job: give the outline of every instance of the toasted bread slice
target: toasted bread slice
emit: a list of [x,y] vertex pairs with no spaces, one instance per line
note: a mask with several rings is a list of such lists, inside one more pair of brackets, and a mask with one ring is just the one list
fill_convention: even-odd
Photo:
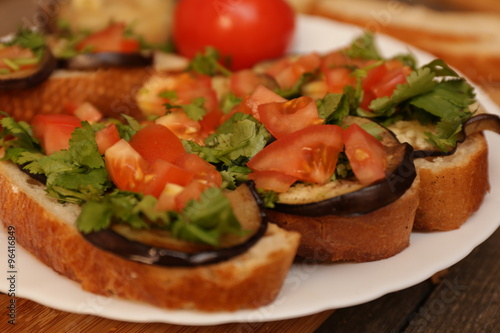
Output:
[[90,102],[105,115],[111,117],[117,117],[124,114],[140,118],[141,114],[135,101],[135,95],[154,70],[149,67],[139,67],[135,68],[110,68],[93,71],[78,71],[56,70],[51,77],[41,84],[32,88],[12,91],[8,90],[0,91],[0,109],[10,114],[17,120],[29,121],[35,114],[54,113],[65,113],[68,103],[78,104],[84,102]]
[[495,81],[500,79],[500,72],[491,70],[500,66],[498,35],[497,33],[500,29],[500,21],[498,13],[488,12],[451,12],[437,11],[421,6],[415,6],[396,1],[350,0],[316,0],[311,10],[312,14],[328,17],[338,21],[354,24],[373,32],[381,32],[392,36],[434,54],[460,70],[471,79],[480,83],[487,81]]
[[453,155],[449,156],[415,160],[416,168],[421,180],[420,203],[416,216],[414,227],[417,230],[449,230],[458,229],[480,206],[485,196],[490,189],[488,169],[488,148],[487,143],[481,132],[467,138],[465,142],[459,145],[457,150]]
[[[256,244],[243,254],[221,263],[191,268],[165,267],[144,264],[128,260],[101,250],[87,242],[77,230],[75,224],[80,208],[71,204],[63,205],[46,196],[43,186],[19,170],[14,164],[0,161],[0,219],[5,227],[15,226],[18,243],[29,251],[40,260],[60,274],[80,283],[83,289],[98,294],[106,295],[145,302],[161,307],[176,309],[194,309],[206,311],[229,311],[247,308],[255,308],[272,302],[278,294],[295,255],[300,236],[294,232],[289,232],[270,224],[266,233]],[[251,215],[259,212],[252,212],[245,208],[245,202],[238,202],[240,209],[236,212],[239,219],[252,218]]]
[[419,181],[417,176],[410,188],[397,200],[386,206],[364,215],[349,217],[331,215],[316,217],[310,217],[287,214],[270,210],[268,216],[271,221],[288,230],[298,231],[302,236],[298,251],[298,255],[317,261],[345,261],[364,262],[385,259],[403,251],[408,246],[416,212],[419,202]]

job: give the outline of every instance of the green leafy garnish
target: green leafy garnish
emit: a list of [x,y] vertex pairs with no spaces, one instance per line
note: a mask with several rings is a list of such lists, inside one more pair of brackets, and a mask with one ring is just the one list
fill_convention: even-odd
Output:
[[225,76],[231,76],[231,71],[219,63],[220,57],[219,52],[215,49],[211,47],[207,47],[204,53],[197,53],[190,63],[188,69],[200,74],[211,76],[215,76],[217,74],[221,74]]

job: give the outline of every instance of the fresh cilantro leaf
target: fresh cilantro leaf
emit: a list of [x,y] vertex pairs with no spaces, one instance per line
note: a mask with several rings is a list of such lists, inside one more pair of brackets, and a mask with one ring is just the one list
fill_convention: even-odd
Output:
[[219,63],[220,57],[219,52],[215,49],[211,47],[207,47],[204,53],[197,53],[190,63],[188,69],[203,75],[214,76],[217,74],[221,74],[225,76],[230,76],[232,72],[228,69]]
[[12,40],[7,43],[7,45],[18,45],[23,48],[31,49],[37,58],[40,59],[43,55],[46,45],[46,41],[44,36],[42,33],[26,28],[20,28],[17,32]]
[[232,117],[225,122],[218,128],[216,132],[206,139],[205,144],[205,152],[208,148],[212,152],[205,155],[211,154],[216,160],[223,163],[227,166],[234,165],[236,161],[246,161],[263,149],[271,137],[265,126],[256,120],[251,115],[240,113],[235,113]]
[[454,77],[460,77],[456,71],[455,71],[451,68],[449,66],[444,60],[440,59],[436,59],[421,67],[426,68],[427,68],[433,72],[434,74],[435,72],[436,77],[447,77],[445,76]]
[[269,208],[271,209],[275,207],[275,203],[279,201],[279,196],[277,192],[270,190],[257,189],[259,196],[262,201],[264,207]]
[[458,118],[464,118],[469,116],[468,107],[470,105],[474,102],[474,96],[475,96],[473,88],[463,79],[454,79],[437,83],[433,90],[425,94],[413,98],[410,102],[410,104],[421,109],[446,121],[453,121]]
[[221,235],[226,234],[242,234],[242,229],[235,215],[228,199],[222,193],[220,189],[212,187],[203,192],[198,201],[192,200],[187,204],[183,214],[184,218],[176,220],[172,228],[172,232],[174,236],[185,240],[206,243],[217,247]]
[[341,94],[329,93],[323,98],[316,101],[316,104],[318,109],[319,117],[325,119],[325,124],[340,124],[342,120],[345,116],[349,115],[350,111],[350,107],[348,98],[346,94]]
[[305,73],[300,76],[300,78],[294,84],[291,88],[287,89],[284,89],[278,88],[273,91],[284,98],[289,99],[300,97],[301,93],[302,87],[314,77],[313,73]]
[[74,162],[80,165],[88,166],[90,168],[104,168],[105,166],[104,161],[98,151],[94,130],[88,122],[82,122],[82,127],[75,129],[69,142],[71,148],[69,150]]
[[227,93],[223,98],[221,102],[220,108],[224,114],[228,114],[235,106],[241,103],[242,99],[242,98],[237,97],[234,93]]
[[86,234],[91,232],[95,232],[104,229],[108,228],[111,224],[113,214],[113,210],[110,206],[103,202],[89,201],[83,205],[80,215],[78,217],[76,222],[78,230]]
[[428,67],[422,67],[411,73],[408,77],[406,83],[398,85],[390,97],[386,97],[378,98],[372,101],[369,107],[376,116],[391,116],[396,112],[397,106],[411,98],[427,93],[433,90],[438,83],[434,80],[435,75]]
[[134,133],[138,131],[141,127],[141,126],[138,121],[134,118],[130,116],[123,114],[122,113],[122,117],[124,117],[127,123],[130,127]]
[[158,94],[158,97],[169,99],[176,99],[177,97],[177,93],[175,91],[171,90],[165,90],[167,91],[163,91]]
[[363,35],[354,40],[348,48],[343,51],[349,57],[353,59],[357,59],[376,60],[382,59],[382,58],[375,44],[373,34],[369,33],[364,33]]

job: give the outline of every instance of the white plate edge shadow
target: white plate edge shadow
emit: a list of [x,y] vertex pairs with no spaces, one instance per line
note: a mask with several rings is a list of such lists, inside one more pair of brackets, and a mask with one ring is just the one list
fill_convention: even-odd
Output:
[[[482,206],[460,229],[449,232],[425,233],[412,233],[410,247],[394,257],[380,261],[360,264],[348,263],[325,265],[294,264],[277,299],[269,305],[253,310],[210,313],[179,310],[165,310],[145,304],[96,295],[83,291],[77,283],[63,277],[44,265],[21,247],[16,246],[16,256],[18,261],[16,295],[59,310],[76,313],[94,315],[117,320],[135,322],[159,322],[184,325],[213,325],[233,322],[248,323],[286,319],[309,315],[330,309],[358,305],[375,299],[388,293],[404,289],[424,281],[435,273],[452,265],[464,258],[478,245],[488,238],[500,226],[500,218],[494,215],[500,202],[500,178],[491,176],[494,171],[500,176],[500,156],[495,156],[490,148],[490,173],[491,189]],[[297,41],[293,50],[299,52],[316,50],[322,52],[346,45],[362,32],[360,28],[315,17],[299,16]],[[400,52],[411,50],[422,64],[434,57],[386,36],[377,35],[377,43],[387,48],[379,48],[384,53],[388,49]],[[7,273],[7,234],[3,229],[0,234],[0,267]],[[500,114],[500,110],[481,89],[476,87],[478,98],[488,112]],[[487,134],[490,147],[500,147],[500,139],[496,136]],[[7,293],[9,289],[6,279],[0,279],[0,291]],[[325,31],[335,32],[317,41],[309,36],[317,34],[324,36]]]

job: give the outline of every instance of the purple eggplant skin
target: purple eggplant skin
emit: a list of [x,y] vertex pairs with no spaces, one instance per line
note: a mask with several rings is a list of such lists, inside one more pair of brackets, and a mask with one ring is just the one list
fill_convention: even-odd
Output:
[[150,55],[138,53],[101,52],[103,53],[86,53],[80,54],[68,59],[58,59],[58,68],[72,70],[95,70],[103,68],[118,67],[142,67],[151,66],[153,63],[153,57]]
[[267,230],[268,222],[263,206],[263,204],[256,190],[253,182],[249,182],[241,186],[247,186],[259,208],[260,216],[260,222],[259,226],[252,236],[242,243],[230,247],[222,248],[216,248],[192,253],[188,253],[149,245],[135,241],[130,240],[114,231],[110,229],[106,229],[86,234],[82,234],[85,239],[97,247],[101,249],[127,259],[145,264],[149,264],[167,267],[194,267],[214,264],[229,260],[245,252],[253,246],[263,237]]
[[393,171],[388,174],[385,179],[379,181],[355,191],[320,201],[304,204],[290,204],[276,203],[273,210],[288,214],[303,216],[315,217],[331,215],[351,217],[364,215],[383,207],[399,199],[411,186],[416,176],[416,171],[413,159],[413,148],[409,144],[405,143],[398,146],[395,153],[400,154],[400,161]]
[[42,83],[51,76],[53,72],[57,67],[57,60],[52,53],[49,48],[46,48],[43,56],[35,71],[30,73],[26,76],[21,76],[9,77],[8,75],[0,76],[0,90],[13,90],[26,89],[34,87]]
[[486,113],[482,113],[472,117],[465,122],[462,126],[462,130],[457,134],[457,144],[453,148],[448,151],[434,150],[415,150],[414,154],[414,158],[438,157],[441,156],[449,156],[454,154],[458,146],[458,144],[464,142],[468,136],[485,130],[493,131],[500,135],[500,118],[498,115]]

